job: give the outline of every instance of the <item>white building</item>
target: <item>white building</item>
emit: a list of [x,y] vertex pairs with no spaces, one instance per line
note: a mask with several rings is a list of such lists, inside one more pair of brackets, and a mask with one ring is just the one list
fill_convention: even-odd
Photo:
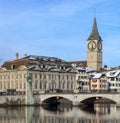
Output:
[[108,84],[109,82],[109,91],[112,92],[120,92],[120,70],[113,70],[115,71],[110,71],[106,73]]

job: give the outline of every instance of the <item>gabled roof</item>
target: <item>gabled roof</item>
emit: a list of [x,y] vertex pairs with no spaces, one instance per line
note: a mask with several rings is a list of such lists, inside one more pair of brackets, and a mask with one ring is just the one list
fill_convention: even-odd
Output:
[[93,28],[92,26],[92,31],[88,39],[89,40],[97,40],[102,41],[102,40],[99,34],[97,24],[96,17],[94,17]]

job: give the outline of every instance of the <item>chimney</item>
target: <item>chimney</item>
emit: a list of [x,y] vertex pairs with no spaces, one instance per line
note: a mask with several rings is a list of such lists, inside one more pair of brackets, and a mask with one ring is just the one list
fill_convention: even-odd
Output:
[[16,53],[16,59],[20,58],[19,57],[19,53]]
[[27,57],[27,54],[24,54],[25,57]]

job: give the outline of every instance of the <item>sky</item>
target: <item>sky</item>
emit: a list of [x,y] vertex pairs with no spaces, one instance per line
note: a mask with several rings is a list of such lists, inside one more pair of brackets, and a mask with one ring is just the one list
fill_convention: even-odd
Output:
[[102,38],[103,42],[103,65],[107,65],[113,67],[120,65],[120,0],[0,0],[0,64],[8,60],[15,60],[15,53],[18,52],[20,58],[24,57],[24,54],[30,55],[47,56],[56,57],[62,59],[66,61],[79,61],[86,60],[87,54],[87,40],[92,30],[93,20],[96,15],[98,29],[99,33]]

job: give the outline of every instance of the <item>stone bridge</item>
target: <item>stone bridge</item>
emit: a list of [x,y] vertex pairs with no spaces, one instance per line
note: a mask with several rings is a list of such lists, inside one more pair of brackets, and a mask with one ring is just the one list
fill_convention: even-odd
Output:
[[57,100],[61,99],[59,98],[64,98],[72,102],[73,105],[79,105],[81,103],[85,103],[87,101],[92,103],[96,100],[101,98],[103,99],[107,99],[115,103],[119,106],[120,106],[120,94],[118,93],[112,94],[114,93],[77,93],[79,94],[72,93],[74,94],[70,93],[72,94],[68,93],[70,94],[64,93],[44,93],[46,94],[41,94],[38,96],[34,96],[34,103],[38,103],[38,102],[42,104],[44,102],[47,100],[51,101],[56,99]]

